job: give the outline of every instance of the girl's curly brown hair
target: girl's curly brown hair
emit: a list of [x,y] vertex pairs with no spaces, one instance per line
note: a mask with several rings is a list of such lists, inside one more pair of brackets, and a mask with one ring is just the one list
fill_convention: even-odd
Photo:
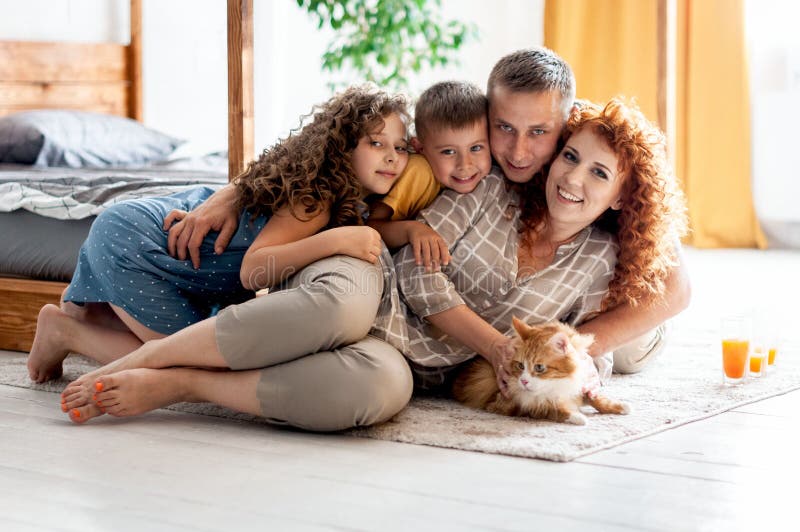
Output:
[[247,209],[254,217],[261,214],[270,215],[287,205],[293,216],[301,220],[309,220],[330,207],[331,216],[328,227],[363,224],[360,214],[365,207],[361,199],[362,186],[354,174],[351,161],[353,152],[361,138],[383,126],[384,118],[396,112],[407,122],[406,100],[403,96],[389,94],[369,85],[351,87],[312,109],[302,121],[310,116],[312,120],[303,127],[292,131],[289,136],[264,151],[258,159],[250,163],[247,169],[233,180],[239,194],[237,207]]
[[[667,162],[665,137],[657,127],[646,119],[638,108],[614,97],[603,107],[595,104],[584,102],[574,108],[569,118],[562,136],[563,142],[574,133],[587,127],[605,140],[619,160],[619,173],[623,180],[621,192],[622,206],[620,210],[607,209],[593,224],[616,236],[620,247],[614,275],[601,306],[601,312],[623,303],[636,306],[643,300],[657,300],[664,294],[666,278],[671,268],[677,264],[677,251],[675,247],[687,229],[686,207],[683,194]],[[548,214],[543,173],[527,184],[522,190],[521,204],[523,224],[521,232],[534,235],[546,224]]]

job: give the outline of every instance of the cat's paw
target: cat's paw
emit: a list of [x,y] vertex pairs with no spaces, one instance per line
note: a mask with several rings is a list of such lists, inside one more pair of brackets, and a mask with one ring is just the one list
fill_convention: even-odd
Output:
[[619,414],[623,415],[627,415],[631,412],[631,408],[628,404],[624,403],[620,403],[620,405]]
[[583,414],[579,412],[571,414],[565,421],[568,423],[576,425],[585,425],[587,422],[587,417]]

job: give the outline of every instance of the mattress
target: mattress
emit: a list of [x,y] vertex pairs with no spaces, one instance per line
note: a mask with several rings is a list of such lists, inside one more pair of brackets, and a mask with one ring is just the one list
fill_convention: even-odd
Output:
[[22,209],[11,213],[0,213],[0,277],[18,277],[69,282],[75,269],[79,249],[88,234],[94,216],[78,220],[61,220],[44,217]]
[[0,277],[21,277],[43,280],[70,281],[75,268],[79,249],[97,215],[110,205],[129,199],[167,195],[196,186],[222,187],[228,182],[226,162],[222,157],[204,157],[146,167],[119,169],[38,168],[18,165],[0,165]]

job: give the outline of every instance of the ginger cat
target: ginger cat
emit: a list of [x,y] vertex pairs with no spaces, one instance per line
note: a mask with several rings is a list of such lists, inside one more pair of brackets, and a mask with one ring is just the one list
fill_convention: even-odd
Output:
[[629,406],[599,394],[600,381],[597,371],[587,350],[594,340],[593,335],[581,335],[573,328],[560,322],[555,322],[530,326],[513,317],[513,325],[519,336],[515,354],[511,361],[508,382],[509,399],[504,398],[498,388],[494,370],[488,361],[479,356],[463,369],[454,382],[453,393],[458,401],[470,407],[484,409],[490,412],[513,416],[524,416],[582,425],[587,422],[586,416],[580,412],[580,407],[586,403],[602,413],[625,414],[629,412]]

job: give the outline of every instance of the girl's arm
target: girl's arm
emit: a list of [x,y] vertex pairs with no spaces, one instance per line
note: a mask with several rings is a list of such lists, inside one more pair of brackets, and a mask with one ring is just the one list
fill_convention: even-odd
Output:
[[408,243],[408,234],[405,228],[405,220],[392,221],[392,216],[394,212],[393,208],[380,201],[371,206],[370,213],[367,224],[377,230],[381,235],[383,240],[390,249],[399,248]]
[[327,224],[331,215],[327,210],[307,221],[299,220],[292,215],[288,206],[274,213],[245,254],[239,276],[245,289],[256,290],[273,286],[311,263],[333,255],[343,254],[375,263],[382,250],[380,236],[374,229],[364,226],[347,226],[321,231]]
[[368,221],[368,225],[378,231],[386,245],[391,249],[399,248],[407,244],[411,244],[414,251],[415,260],[418,265],[423,265],[430,271],[434,271],[448,265],[451,259],[447,244],[437,232],[424,223],[414,220],[391,220],[391,215],[382,217],[383,211],[380,207],[391,208],[383,204],[379,204],[377,208],[373,210]]

